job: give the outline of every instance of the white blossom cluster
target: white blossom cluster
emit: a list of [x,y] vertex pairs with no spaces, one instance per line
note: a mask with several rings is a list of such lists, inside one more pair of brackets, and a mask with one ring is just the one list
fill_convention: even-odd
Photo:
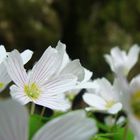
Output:
[[[31,70],[27,70],[23,67],[31,58],[34,53],[30,50],[26,50],[21,53],[17,50],[14,50],[10,52],[6,52],[4,46],[0,45],[0,92],[2,92],[8,85],[11,81],[14,84],[10,86],[10,94],[13,100],[4,101],[0,101],[0,140],[28,140],[29,136],[28,131],[28,125],[29,115],[23,105],[29,104],[29,102],[49,108],[55,111],[69,112],[64,115],[54,119],[46,124],[34,135],[33,140],[88,140],[97,133],[98,129],[95,120],[86,116],[86,112],[92,112],[96,111],[110,114],[111,115],[118,114],[119,111],[124,110],[128,117],[129,125],[133,132],[137,140],[140,140],[140,75],[136,76],[130,81],[126,80],[130,71],[138,60],[138,56],[140,51],[140,47],[137,45],[133,45],[127,54],[125,51],[121,50],[117,47],[112,48],[110,54],[105,54],[105,60],[109,65],[114,75],[114,81],[112,83],[104,77],[92,80],[91,78],[93,73],[82,66],[79,60],[71,60],[66,51],[66,46],[59,41],[56,48],[49,46],[45,51],[41,57],[35,64]],[[83,88],[87,90],[82,97],[84,102],[89,106],[84,108],[86,109],[75,111],[70,111],[71,105],[71,101],[67,97],[72,94],[74,96]]]

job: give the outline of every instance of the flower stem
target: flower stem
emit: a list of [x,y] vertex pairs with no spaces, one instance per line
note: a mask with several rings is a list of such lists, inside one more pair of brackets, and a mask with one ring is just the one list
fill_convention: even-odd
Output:
[[45,112],[45,109],[47,108],[43,107],[41,111],[40,117],[41,116],[42,118]]
[[123,140],[127,140],[127,136],[128,128],[128,124],[126,124],[124,130],[123,136]]
[[35,105],[32,101],[31,108],[30,114],[33,115],[35,111]]

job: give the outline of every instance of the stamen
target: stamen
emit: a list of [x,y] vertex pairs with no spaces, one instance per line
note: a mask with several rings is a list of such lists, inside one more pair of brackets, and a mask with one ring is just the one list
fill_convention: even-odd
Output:
[[31,100],[35,100],[39,98],[41,91],[39,87],[34,83],[27,85],[24,86],[24,91],[26,94]]
[[108,108],[112,107],[115,103],[115,101],[111,100],[112,101],[108,101],[106,105],[106,108]]
[[140,119],[140,91],[136,91],[136,92],[132,94],[131,100],[131,104],[133,112],[138,119]]
[[0,88],[1,90],[4,86],[4,83],[0,82]]

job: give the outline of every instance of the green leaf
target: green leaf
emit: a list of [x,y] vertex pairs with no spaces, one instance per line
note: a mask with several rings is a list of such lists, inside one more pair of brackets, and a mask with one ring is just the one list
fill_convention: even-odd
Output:
[[[128,129],[127,131],[125,130],[126,128],[124,127],[124,128],[120,128],[116,130],[117,134],[114,135],[114,140],[121,140],[121,139],[124,139],[124,136],[126,134],[125,140],[134,140],[134,136],[133,133],[130,131],[130,129]],[[125,132],[126,131],[126,132]]]
[[110,140],[110,139],[103,137],[98,136],[96,137],[96,136],[90,140]]
[[111,131],[111,127],[106,125],[107,124],[102,123],[97,120],[96,121],[97,127],[104,131],[109,132]]
[[36,132],[48,121],[48,119],[44,117],[42,117],[38,115],[31,115],[29,119],[29,135],[30,133],[29,138],[31,140],[31,139]]

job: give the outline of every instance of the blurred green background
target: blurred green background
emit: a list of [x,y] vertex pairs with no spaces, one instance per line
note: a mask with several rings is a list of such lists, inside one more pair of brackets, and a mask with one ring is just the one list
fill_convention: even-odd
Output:
[[127,49],[134,43],[140,43],[140,28],[139,24],[140,20],[140,0],[0,0],[0,44],[3,44],[9,51],[15,48],[22,51],[28,48],[34,51],[34,55],[33,58],[27,66],[30,67],[42,54],[45,49],[50,45],[55,46],[59,40],[60,40],[67,45],[67,51],[72,59],[79,58],[81,61],[82,65],[93,71],[94,75],[93,78],[97,77],[108,76],[110,72],[109,66],[105,62],[103,58],[103,53],[109,53],[110,49],[115,46],[119,46],[122,48]]

